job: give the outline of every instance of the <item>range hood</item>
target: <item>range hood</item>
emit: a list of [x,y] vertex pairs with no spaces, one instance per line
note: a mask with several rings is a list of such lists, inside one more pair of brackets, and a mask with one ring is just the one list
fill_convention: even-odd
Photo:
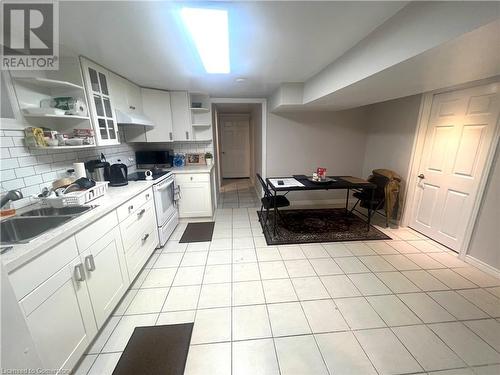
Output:
[[117,124],[122,125],[132,125],[145,126],[154,127],[154,123],[147,117],[144,114],[135,112],[124,112],[118,109],[115,109],[116,118]]

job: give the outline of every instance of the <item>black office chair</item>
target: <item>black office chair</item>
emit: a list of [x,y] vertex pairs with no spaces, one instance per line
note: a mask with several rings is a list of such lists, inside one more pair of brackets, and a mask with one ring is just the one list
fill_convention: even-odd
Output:
[[[256,175],[264,191],[264,195],[261,199],[261,206],[259,218],[260,222],[264,208],[266,209],[266,216],[265,220],[263,224],[265,226],[267,223],[269,216],[269,210],[274,208],[276,203],[276,208],[288,207],[290,204],[289,200],[283,195],[278,195],[274,196],[269,189],[266,183],[258,173]],[[284,223],[284,219],[278,209],[277,211]]]
[[[366,209],[372,208],[372,212],[371,217],[375,213],[379,213],[378,210],[384,208],[385,202],[385,188],[389,180],[387,177],[380,175],[374,174],[368,178],[368,181],[376,185],[377,186],[374,193],[373,200],[372,199],[372,193],[371,189],[362,189],[358,191],[353,193],[353,196],[359,200],[355,204],[351,210],[351,214],[354,210],[364,216],[366,216],[364,213],[356,209],[357,205]],[[388,226],[388,216],[380,214],[386,217],[386,226]]]

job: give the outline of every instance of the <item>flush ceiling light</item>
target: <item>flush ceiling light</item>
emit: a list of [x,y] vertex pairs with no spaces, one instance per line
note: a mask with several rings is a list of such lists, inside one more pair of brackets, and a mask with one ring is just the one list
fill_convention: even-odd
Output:
[[205,69],[207,73],[230,73],[229,50],[228,19],[227,10],[192,8],[182,8],[181,13],[182,19],[192,38],[195,44]]

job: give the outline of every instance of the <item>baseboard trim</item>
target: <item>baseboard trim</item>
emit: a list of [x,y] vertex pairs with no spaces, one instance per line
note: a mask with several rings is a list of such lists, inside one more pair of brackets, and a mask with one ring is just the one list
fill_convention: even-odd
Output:
[[467,254],[464,260],[468,263],[493,276],[497,278],[500,278],[500,270],[499,270],[492,266],[482,261]]

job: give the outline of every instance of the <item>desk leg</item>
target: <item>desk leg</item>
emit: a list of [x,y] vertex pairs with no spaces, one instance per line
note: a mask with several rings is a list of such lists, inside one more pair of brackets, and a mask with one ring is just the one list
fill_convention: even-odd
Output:
[[371,189],[371,200],[369,205],[368,214],[367,227],[367,231],[369,231],[371,222],[371,218],[373,210],[372,201],[373,203],[374,199],[375,189]]
[[349,212],[348,210],[349,196],[350,189],[348,187],[346,197],[345,212],[346,216],[348,216],[348,212]]
[[275,189],[274,194],[274,215],[273,222],[274,220],[273,226],[274,236],[276,236],[277,226],[277,210],[276,197],[277,193]]

